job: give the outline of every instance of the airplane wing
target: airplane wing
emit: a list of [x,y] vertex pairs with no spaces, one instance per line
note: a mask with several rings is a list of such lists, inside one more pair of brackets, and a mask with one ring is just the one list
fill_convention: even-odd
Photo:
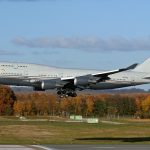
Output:
[[81,76],[75,77],[64,78],[60,79],[63,81],[67,81],[67,82],[71,81],[75,79],[80,79],[84,80],[88,79],[92,82],[95,83],[99,82],[103,80],[109,79],[108,75],[109,77],[109,75],[125,71],[133,69],[139,64],[136,63],[134,64],[133,64],[125,68],[117,69],[115,70],[102,72],[94,74],[89,74]]
[[96,77],[106,76],[117,73],[129,70],[133,69],[139,64],[136,63],[134,64],[133,64],[128,67],[115,70],[103,72],[94,74],[91,74]]
[[35,90],[39,90],[42,89],[42,90],[58,88],[69,89],[81,88],[81,89],[89,85],[90,84],[95,84],[99,82],[106,81],[104,80],[109,80],[110,78],[108,77],[109,75],[117,73],[128,70],[133,69],[138,65],[136,64],[134,64],[130,66],[129,67],[115,70],[102,72],[94,74],[89,74],[81,76],[73,77],[63,78],[47,79],[43,80],[39,80],[35,82],[33,82],[33,87],[35,87]]

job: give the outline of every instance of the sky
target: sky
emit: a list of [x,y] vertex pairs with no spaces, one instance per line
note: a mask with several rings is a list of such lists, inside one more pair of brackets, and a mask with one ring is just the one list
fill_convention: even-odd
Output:
[[0,61],[22,62],[31,63],[44,64],[54,66],[69,68],[83,68],[105,70],[110,70],[125,67],[133,63],[137,62],[141,63],[150,56],[150,1],[148,0],[69,0],[0,0]]

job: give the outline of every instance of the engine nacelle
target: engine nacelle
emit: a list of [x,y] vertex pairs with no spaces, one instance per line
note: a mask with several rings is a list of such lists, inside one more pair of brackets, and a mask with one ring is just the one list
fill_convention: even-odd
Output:
[[51,80],[43,80],[41,83],[41,87],[43,90],[54,89],[57,87],[57,83],[59,82],[57,78],[57,80],[55,79]]
[[86,75],[88,76],[84,76],[76,77],[74,80],[74,85],[77,86],[88,86],[90,84],[96,84],[99,78],[95,77],[94,77],[91,75]]
[[36,91],[46,91],[43,89],[39,86],[33,86],[33,90]]
[[39,90],[42,91],[43,90],[54,89],[59,87],[63,87],[63,81],[60,80],[62,79],[52,79],[50,80],[45,80],[34,83],[33,87],[34,87],[35,90]]

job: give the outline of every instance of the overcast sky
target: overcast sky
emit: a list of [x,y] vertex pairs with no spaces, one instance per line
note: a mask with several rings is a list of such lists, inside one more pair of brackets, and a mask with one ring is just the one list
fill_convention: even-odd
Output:
[[115,69],[119,67],[124,67],[136,62],[141,62],[150,56],[150,0],[123,0],[125,1],[117,0],[0,0],[0,60],[5,61],[27,62],[50,65],[54,66],[67,67],[99,69]]

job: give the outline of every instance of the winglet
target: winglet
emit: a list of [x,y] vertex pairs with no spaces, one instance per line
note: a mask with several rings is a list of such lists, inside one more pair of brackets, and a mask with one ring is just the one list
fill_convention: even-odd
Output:
[[133,64],[128,67],[120,69],[120,72],[123,71],[134,69],[135,69],[138,64],[139,63],[134,63],[136,64]]

